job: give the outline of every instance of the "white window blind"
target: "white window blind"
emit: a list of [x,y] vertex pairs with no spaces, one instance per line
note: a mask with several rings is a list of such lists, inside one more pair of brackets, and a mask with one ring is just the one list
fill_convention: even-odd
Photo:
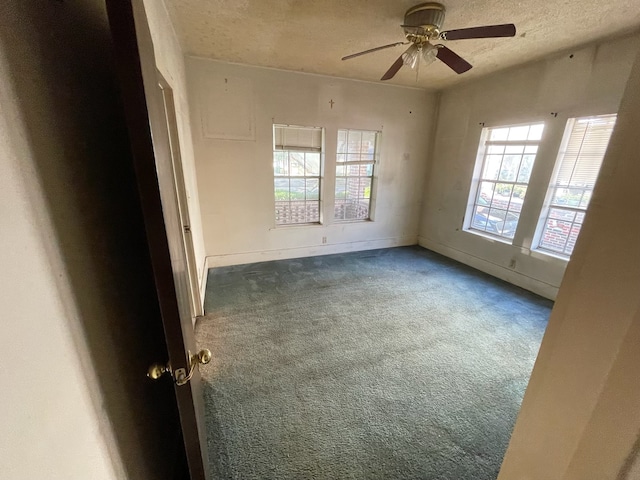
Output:
[[286,150],[313,151],[320,152],[322,148],[322,129],[314,127],[300,127],[296,126],[274,125],[274,142],[275,150]]
[[323,135],[323,128],[280,125],[274,125],[274,150],[273,155],[275,216],[277,225],[320,223],[321,188]]
[[550,196],[542,213],[543,225],[539,239],[538,248],[564,256],[570,256],[577,240],[608,145],[616,120],[616,115],[599,116],[569,119],[557,161],[555,174],[550,187]]

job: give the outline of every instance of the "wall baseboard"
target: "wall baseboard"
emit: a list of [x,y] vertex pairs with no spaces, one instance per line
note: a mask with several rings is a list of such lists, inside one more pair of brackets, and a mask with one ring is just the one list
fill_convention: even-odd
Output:
[[229,254],[208,256],[206,258],[205,278],[208,269],[217,267],[253,263],[267,261],[315,256],[343,253],[393,247],[413,245],[417,244],[417,235],[411,236],[333,244],[328,244],[294,248]]
[[493,276],[541,296],[554,301],[558,292],[558,287],[553,286],[510,269],[508,269],[467,253],[433,241],[423,236],[418,236],[418,244],[423,247]]

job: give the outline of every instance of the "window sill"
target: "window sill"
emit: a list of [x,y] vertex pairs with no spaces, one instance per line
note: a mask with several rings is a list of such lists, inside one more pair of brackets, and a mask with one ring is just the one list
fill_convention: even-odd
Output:
[[313,222],[315,223],[293,224],[286,224],[276,225],[275,227],[269,228],[270,231],[277,230],[295,228],[314,228],[321,227],[325,226],[325,225],[319,222]]
[[367,219],[359,220],[358,219],[352,220],[337,220],[333,219],[333,224],[356,224],[371,223],[375,222],[371,219]]
[[570,259],[570,256],[563,255],[559,253],[539,248],[535,248],[537,249],[531,249],[532,253],[543,255],[546,257],[549,257],[564,261],[568,263]]
[[468,228],[462,230],[465,232],[474,235],[503,244],[513,246],[513,240],[502,237],[496,236],[480,231]]

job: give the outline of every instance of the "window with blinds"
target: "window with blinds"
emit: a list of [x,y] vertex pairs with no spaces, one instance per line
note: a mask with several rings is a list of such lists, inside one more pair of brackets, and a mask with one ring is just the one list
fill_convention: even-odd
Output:
[[514,238],[530,177],[544,129],[544,123],[537,124],[484,128],[481,135],[475,174],[470,191],[469,204],[465,218],[465,230],[472,232],[480,232],[505,239],[509,241]]
[[309,224],[321,222],[321,193],[323,142],[323,129],[318,127],[307,127],[284,125],[274,125],[274,145],[273,158],[275,211],[276,225]]
[[538,236],[538,249],[545,250],[568,258],[572,253],[582,225],[611,135],[615,125],[616,115],[599,116],[569,119],[556,163],[556,167],[550,187],[549,195],[541,216],[540,229]]
[[338,130],[336,161],[336,172],[334,218],[337,221],[369,220],[371,216],[371,207],[374,169],[379,153],[380,132],[374,131],[350,130]]

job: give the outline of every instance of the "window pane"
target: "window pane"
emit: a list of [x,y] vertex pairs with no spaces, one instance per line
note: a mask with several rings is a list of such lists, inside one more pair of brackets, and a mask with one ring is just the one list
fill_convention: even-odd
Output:
[[319,200],[319,179],[306,179],[306,200]]
[[362,134],[363,151],[374,153],[373,152],[375,148],[376,136],[376,132],[372,131],[363,131]]
[[506,217],[506,211],[497,209],[491,208],[489,212],[487,222],[486,231],[497,235],[501,235],[502,231],[503,224]]
[[371,195],[371,178],[362,177],[360,182],[361,196],[361,197],[366,199],[370,199]]
[[305,172],[306,176],[319,176],[320,172],[320,153],[305,153]]
[[490,154],[497,154],[501,155],[504,153],[505,147],[504,145],[490,145],[489,147],[488,145],[487,153]]
[[337,167],[336,165],[336,176],[339,177],[344,177],[346,174],[346,166],[342,165],[338,165]]
[[529,131],[528,140],[532,140],[537,141],[541,140],[543,131],[544,129],[544,124],[539,124],[537,125],[533,125],[531,126]]
[[502,160],[502,155],[488,155],[486,159],[484,171],[482,177],[484,179],[497,180],[500,167]]
[[488,217],[488,209],[479,206],[475,209],[471,224],[472,227],[481,230],[485,230]]
[[509,141],[522,140],[527,140],[529,131],[529,126],[510,127],[509,131],[508,138]]
[[335,195],[336,199],[345,199],[346,197],[346,179],[344,178],[336,178],[336,182]]
[[279,176],[284,176],[288,175],[288,156],[287,152],[279,151],[274,152],[274,175]]
[[289,152],[289,176],[304,176],[305,171],[304,170],[304,153],[300,152]]
[[588,207],[592,194],[592,190],[589,189],[584,192],[582,199],[580,203],[579,207],[585,209]]
[[346,179],[346,186],[347,198],[349,198],[353,199],[358,197],[359,183],[359,178],[355,177],[356,178],[350,177]]
[[343,130],[339,130],[338,132],[337,151],[339,154],[342,153],[346,153],[347,151],[347,132]]
[[506,219],[501,227],[502,229],[502,235],[508,238],[512,239],[514,238],[519,219],[519,214],[511,212],[508,212],[506,218]]
[[336,161],[339,162],[345,162],[346,160],[346,154],[337,154],[336,157]]
[[520,169],[518,173],[517,182],[522,183],[528,183],[530,178],[531,173],[534,163],[535,159],[535,155],[524,155],[521,162]]
[[490,140],[493,141],[502,141],[507,140],[509,132],[509,128],[498,128],[494,129],[491,129]]
[[490,205],[492,201],[494,194],[495,187],[495,183],[489,182],[482,182],[480,186],[478,199],[477,200],[478,205]]
[[290,200],[305,200],[305,179],[291,178],[290,181]]
[[362,139],[362,132],[358,131],[350,130],[348,133],[348,152],[360,152],[360,148]]
[[366,165],[364,169],[365,175],[371,177],[373,176],[373,172],[374,166],[373,164],[368,164],[370,165]]
[[274,181],[275,200],[289,200],[289,179],[287,178],[282,179],[277,177]]
[[516,181],[517,176],[521,157],[514,155],[505,155],[501,167],[499,176],[499,180],[512,182]]
[[550,211],[549,218],[559,220],[565,220],[571,222],[575,219],[575,212],[570,210],[552,208]]
[[513,188],[513,184],[501,183],[496,184],[494,195],[492,202],[492,206],[504,209],[507,209],[512,192]]
[[509,209],[510,211],[519,212],[521,211],[523,202],[527,191],[527,187],[522,185],[514,185],[513,188]]
[[522,155],[524,151],[525,147],[524,145],[507,145],[505,148],[505,154],[507,155],[511,154],[512,155]]

